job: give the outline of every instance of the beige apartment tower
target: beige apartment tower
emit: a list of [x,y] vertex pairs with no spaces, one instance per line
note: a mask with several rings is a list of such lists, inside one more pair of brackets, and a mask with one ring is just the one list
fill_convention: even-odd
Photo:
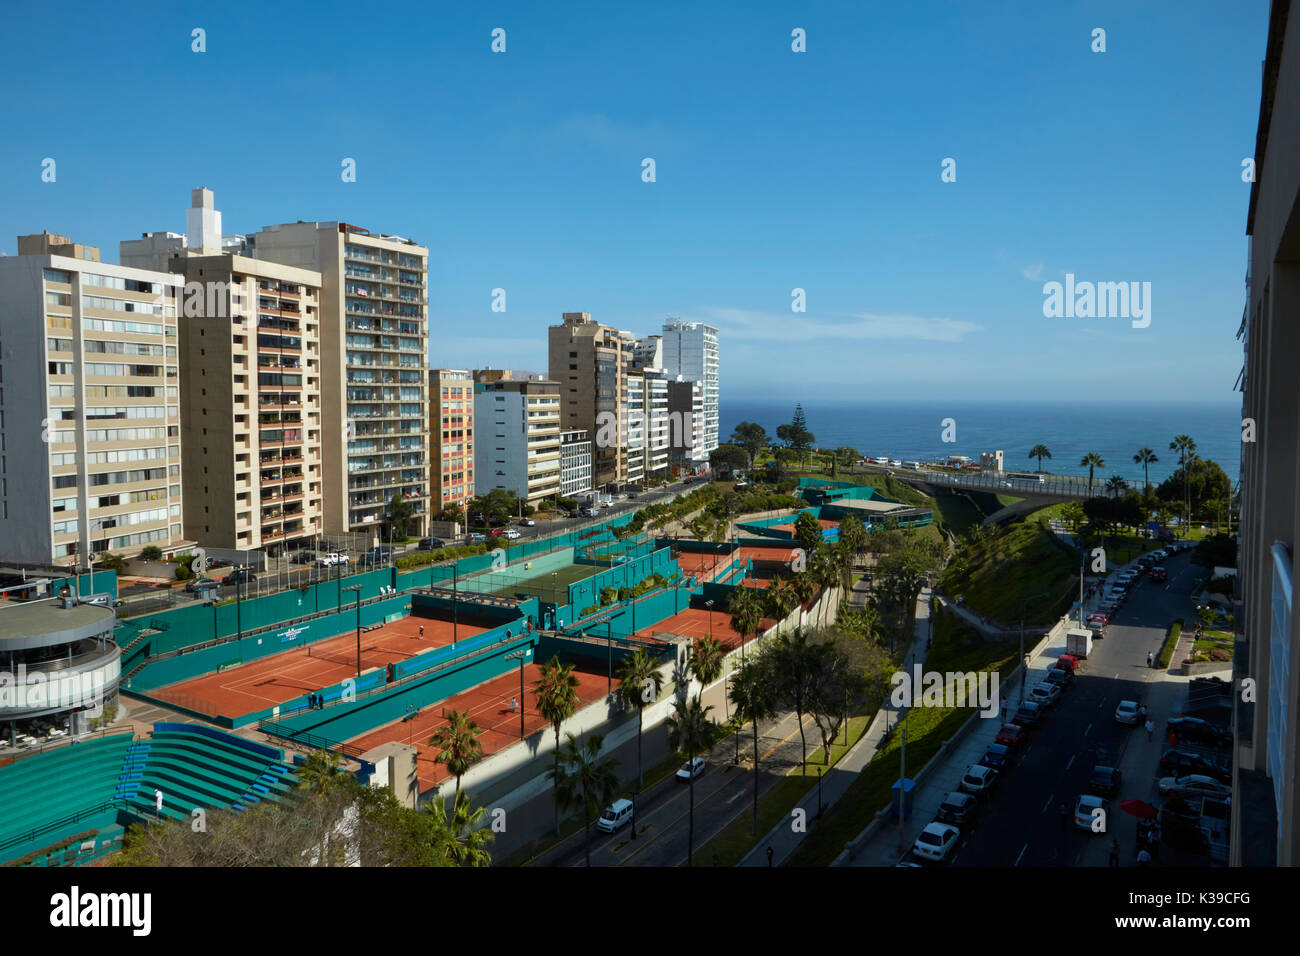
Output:
[[549,378],[559,384],[562,428],[587,431],[593,442],[593,483],[596,488],[616,488],[629,484],[628,447],[629,435],[628,396],[628,377],[637,344],[631,334],[594,322],[587,312],[562,313],[562,324],[548,327]]
[[122,262],[140,265],[150,262],[186,278],[180,329],[184,478],[186,535],[211,548],[274,551],[320,534],[322,489],[319,316],[320,273],[240,256],[242,237],[222,237],[211,190],[194,189],[187,234],[151,233],[119,245]]
[[130,558],[151,545],[170,553],[192,545],[183,535],[181,411],[177,329],[182,280],[178,275],[99,262],[99,250],[47,233],[18,238],[18,256],[0,258],[0,559],[17,563],[85,567],[90,559],[109,551]]
[[412,514],[407,533],[427,534],[430,505],[430,423],[427,364],[427,249],[399,236],[373,234],[360,227],[337,221],[273,225],[247,237],[247,256],[321,273],[320,328],[323,489],[323,525],[326,533],[371,532],[377,542],[395,496],[404,500]]

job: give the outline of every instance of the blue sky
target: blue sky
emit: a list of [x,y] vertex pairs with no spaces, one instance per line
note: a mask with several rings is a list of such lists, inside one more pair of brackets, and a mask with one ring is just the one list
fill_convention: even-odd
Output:
[[[546,368],[546,327],[571,310],[647,335],[671,314],[720,326],[723,397],[962,398],[1196,399],[1230,402],[1242,352],[1234,337],[1244,301],[1246,185],[1240,163],[1253,152],[1267,21],[1267,0],[1227,3],[427,4],[155,4],[10,7],[0,49],[9,81],[0,154],[0,252],[16,253],[15,235],[48,229],[100,247],[115,262],[118,241],[152,230],[182,231],[191,187],[213,188],[227,234],[298,219],[338,219],[414,239],[430,247],[431,363],[451,367]],[[1126,319],[1044,318],[1043,283],[1071,272],[1080,280],[1151,282],[1151,326],[1135,330]],[[42,158],[57,160],[57,183],[40,182]],[[357,159],[357,182],[340,181],[342,158]],[[506,29],[506,53],[490,52],[492,28]],[[191,52],[192,28],[206,29],[207,53]],[[491,312],[491,291],[506,288],[507,313]],[[793,28],[807,30],[807,53],[791,52]],[[793,288],[806,289],[807,312],[790,312]],[[941,161],[956,159],[957,182],[940,182]],[[657,182],[641,182],[642,158],[655,158]],[[1106,53],[1090,51],[1095,27],[1106,29]]]

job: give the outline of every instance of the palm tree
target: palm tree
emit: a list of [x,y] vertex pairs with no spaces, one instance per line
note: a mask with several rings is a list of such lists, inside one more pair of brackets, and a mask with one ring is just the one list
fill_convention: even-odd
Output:
[[[572,716],[576,711],[578,703],[577,687],[579,682],[574,673],[575,666],[571,664],[562,664],[557,655],[541,666],[541,674],[534,687],[538,711],[552,726],[556,739],[554,771],[557,775],[560,756],[560,730],[562,722]],[[557,791],[556,800],[556,832],[558,836],[560,807]]]
[[663,686],[663,678],[657,661],[652,658],[644,648],[638,647],[634,653],[624,659],[619,668],[620,685],[617,694],[625,704],[636,707],[638,715],[638,791],[643,785],[642,738],[644,708],[658,700]]
[[1189,436],[1185,434],[1179,434],[1170,444],[1170,449],[1179,452],[1181,466],[1183,473],[1183,480],[1185,496],[1185,502],[1184,535],[1186,532],[1186,526],[1190,520],[1190,499],[1188,473],[1189,459],[1194,456],[1197,446],[1195,441]]
[[1041,444],[1036,444],[1030,451],[1027,457],[1031,459],[1037,458],[1038,462],[1037,472],[1041,473],[1042,458],[1052,459],[1052,455],[1047,447]]
[[700,696],[705,686],[711,684],[721,676],[724,662],[724,650],[721,642],[709,637],[701,637],[694,640],[691,654],[688,661],[688,669],[701,684]]
[[811,601],[818,591],[818,585],[814,577],[806,569],[796,575],[791,587],[796,599],[800,605],[806,605]]
[[584,816],[584,849],[586,864],[590,868],[590,826],[592,818],[613,800],[619,789],[615,757],[600,757],[605,734],[590,734],[582,744],[570,733],[567,737],[562,758],[548,774],[554,784],[557,802],[566,811],[581,808]]
[[1105,468],[1105,461],[1096,453],[1089,453],[1083,457],[1080,463],[1081,466],[1089,468],[1089,493],[1091,496],[1093,482],[1094,468]]
[[1150,487],[1149,476],[1149,464],[1159,461],[1153,450],[1148,447],[1142,447],[1133,457],[1133,462],[1143,465],[1144,473],[1144,491]]
[[442,842],[447,856],[456,866],[486,867],[491,865],[491,856],[486,846],[494,840],[495,836],[490,827],[482,825],[486,811],[484,807],[471,808],[469,794],[458,790],[455,797],[450,818],[443,800],[435,799],[425,805],[424,810],[431,817],[437,839]]
[[779,634],[772,646],[770,670],[774,689],[778,698],[794,707],[801,737],[801,775],[806,775],[806,739],[803,720],[808,696],[808,683],[811,671],[815,646],[810,644],[803,630],[799,628],[788,634]]
[[[788,579],[779,577],[774,579],[764,592],[764,601],[771,616],[779,621],[783,620],[791,612],[798,602]],[[743,628],[734,616],[731,626],[742,633],[754,633],[761,624],[762,607],[756,607],[757,620],[745,620],[751,626]],[[733,606],[731,609],[734,615],[737,609]]]
[[1106,488],[1113,496],[1117,496],[1128,488],[1127,481],[1122,477],[1118,475],[1114,475],[1107,479]]
[[330,794],[346,788],[355,782],[355,776],[340,766],[341,755],[338,751],[316,750],[307,756],[302,764],[295,768],[298,789],[323,794]]
[[[713,741],[712,723],[707,716],[712,707],[703,705],[698,695],[694,700],[683,701],[679,699],[675,702],[674,714],[667,718],[669,733],[669,745],[672,750],[685,753],[689,762],[693,762],[695,757],[709,749]],[[694,829],[693,823],[694,801],[693,797],[694,773],[689,778],[688,866],[693,865],[693,851]]]
[[733,676],[730,697],[737,719],[750,722],[753,728],[754,800],[751,834],[756,834],[758,817],[759,771],[759,759],[758,734],[759,722],[774,716],[776,703],[772,682],[765,666],[766,656],[761,656],[744,663]]
[[[812,574],[815,582],[820,588],[827,589],[826,593],[840,583],[841,577],[841,567],[838,556],[842,553],[828,547],[823,547],[814,552],[807,572]],[[828,603],[824,593],[819,611],[818,626],[822,623]]]
[[478,737],[483,731],[465,712],[453,710],[447,714],[448,723],[434,732],[429,741],[429,745],[440,749],[434,762],[445,764],[448,770],[456,779],[456,793],[459,794],[461,778],[483,755],[483,747]]

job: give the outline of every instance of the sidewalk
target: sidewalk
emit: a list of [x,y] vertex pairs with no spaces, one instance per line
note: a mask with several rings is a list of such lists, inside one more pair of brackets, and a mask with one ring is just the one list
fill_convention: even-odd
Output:
[[[863,769],[876,755],[886,732],[898,719],[897,711],[888,698],[873,718],[867,732],[822,778],[821,797],[823,807],[828,808],[841,798]],[[773,850],[772,865],[781,865],[799,845],[805,834],[794,832],[792,825],[793,816],[788,816],[770,831],[739,865],[749,867],[769,866],[766,851],[770,846]],[[917,663],[924,664],[930,635],[930,588],[924,588],[917,599],[914,637],[909,654],[901,669],[908,671]],[[808,830],[818,814],[818,790],[815,780],[810,792],[797,806],[805,811]]]

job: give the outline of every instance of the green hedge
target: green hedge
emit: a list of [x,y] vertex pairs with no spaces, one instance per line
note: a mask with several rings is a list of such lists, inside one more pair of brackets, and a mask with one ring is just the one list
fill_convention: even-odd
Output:
[[1161,668],[1167,668],[1183,628],[1183,619],[1179,618],[1174,621],[1171,626],[1159,653],[1158,663]]
[[398,570],[407,570],[445,561],[486,553],[489,549],[483,545],[456,545],[428,552],[419,552],[396,559],[395,565]]

